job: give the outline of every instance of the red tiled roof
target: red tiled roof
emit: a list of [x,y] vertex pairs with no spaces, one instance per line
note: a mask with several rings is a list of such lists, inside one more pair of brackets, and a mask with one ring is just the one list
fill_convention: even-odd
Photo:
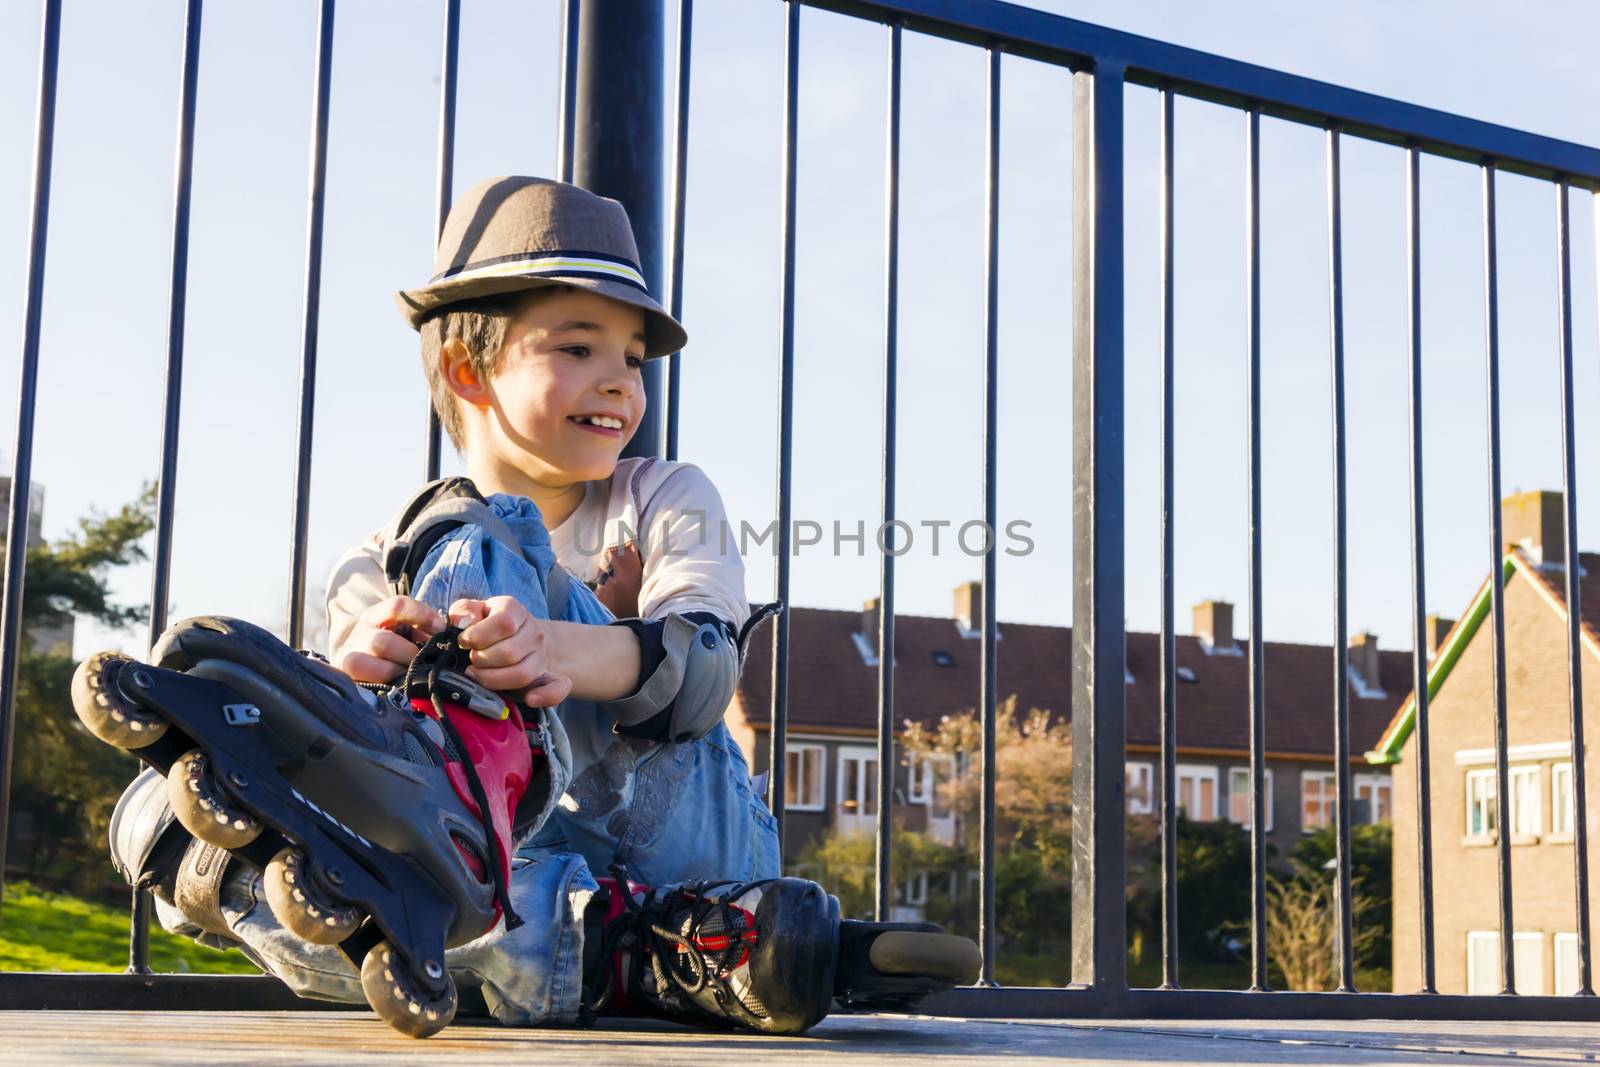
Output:
[[[877,667],[866,663],[852,635],[861,627],[861,612],[796,607],[790,611],[789,730],[876,731]],[[964,637],[951,618],[896,615],[895,724],[909,719],[928,722],[978,706],[982,645],[979,637]],[[1325,646],[1268,642],[1265,647],[1266,747],[1270,752],[1333,756],[1332,652]],[[1243,655],[1209,655],[1195,637],[1176,637],[1176,666],[1191,668],[1197,681],[1176,685],[1178,744],[1185,749],[1248,750],[1248,658]],[[1071,628],[1001,622],[996,650],[998,699],[1018,693],[1019,711],[1038,706],[1070,718]],[[1126,687],[1128,744],[1159,744],[1159,634],[1129,633],[1126,663],[1135,680]],[[1385,698],[1365,699],[1351,691],[1351,752],[1357,757],[1375,744],[1411,685],[1411,655],[1405,651],[1379,653]],[[750,725],[763,730],[769,722],[772,638],[770,624],[752,637],[738,691]],[[955,665],[936,666],[934,652],[949,653]],[[1590,603],[1600,609],[1599,588]]]
[[[1600,553],[1579,552],[1580,570],[1579,589],[1581,625],[1591,639],[1600,645]],[[1524,553],[1517,549],[1520,561],[1527,564],[1522,571],[1540,582],[1564,609],[1566,605],[1566,575],[1564,571],[1544,571],[1532,563]]]

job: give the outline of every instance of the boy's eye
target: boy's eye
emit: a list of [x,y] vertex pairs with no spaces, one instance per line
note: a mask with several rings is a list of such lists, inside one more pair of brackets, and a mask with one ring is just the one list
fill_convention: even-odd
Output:
[[627,356],[627,365],[632,369],[637,369],[642,368],[644,361],[643,357],[631,355]]
[[571,345],[563,347],[562,351],[580,358],[586,357],[590,351],[588,346],[579,344],[580,345]]

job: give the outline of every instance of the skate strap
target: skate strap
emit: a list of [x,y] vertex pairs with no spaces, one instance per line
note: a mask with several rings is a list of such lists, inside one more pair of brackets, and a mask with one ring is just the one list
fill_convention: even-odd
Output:
[[[389,588],[395,595],[410,596],[424,561],[441,540],[464,525],[476,525],[496,543],[522,556],[524,550],[507,523],[497,515],[469,478],[458,476],[427,483],[406,502],[380,535],[380,554]],[[561,619],[570,595],[570,575],[556,562],[549,571],[546,590],[549,619]]]

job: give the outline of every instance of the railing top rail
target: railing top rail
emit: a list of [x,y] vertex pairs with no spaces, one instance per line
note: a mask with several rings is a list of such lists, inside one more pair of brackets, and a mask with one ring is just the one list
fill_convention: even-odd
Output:
[[1394,145],[1413,145],[1428,153],[1472,163],[1494,160],[1501,170],[1546,179],[1565,177],[1574,185],[1600,192],[1600,149],[1509,128],[1328,83],[997,0],[799,0],[809,6],[868,20],[898,23],[912,31],[984,47],[997,47],[1019,56],[1083,70],[1109,63],[1124,68],[1126,81],[1153,87],[1167,87],[1187,96],[1236,107],[1257,106],[1264,115],[1313,126],[1338,125],[1345,133]]

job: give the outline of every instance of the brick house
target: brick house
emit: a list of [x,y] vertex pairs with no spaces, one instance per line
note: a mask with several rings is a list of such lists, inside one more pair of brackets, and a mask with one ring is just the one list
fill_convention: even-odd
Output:
[[[876,818],[877,604],[873,599],[862,612],[801,608],[791,610],[785,855],[829,831],[872,833]],[[1179,805],[1192,819],[1248,822],[1248,662],[1243,644],[1234,640],[1231,604],[1210,600],[1194,607],[1194,635],[1176,637]],[[1283,857],[1305,833],[1331,824],[1334,809],[1331,650],[1325,646],[1269,642],[1265,646],[1268,840]],[[974,708],[979,701],[981,596],[977,582],[957,587],[953,617],[896,616],[896,725],[910,718],[927,723]],[[1001,622],[996,654],[999,698],[1017,693],[1019,712],[1036,706],[1066,717],[1070,710],[1071,628]],[[1159,805],[1159,634],[1127,634],[1127,803],[1131,814],[1154,813]],[[1378,651],[1376,637],[1363,633],[1351,644],[1351,750],[1359,754],[1376,742],[1408,687],[1409,653]],[[765,633],[754,640],[726,720],[759,774],[768,765],[770,729],[771,641]],[[956,815],[942,806],[938,781],[966,769],[950,766],[895,767],[896,824],[951,842],[957,832]],[[1356,818],[1375,822],[1389,818],[1391,796],[1388,768],[1360,765],[1354,778]]]
[[[1513,949],[1518,993],[1569,994],[1578,988],[1574,881],[1572,754],[1570,723],[1564,535],[1561,494],[1539,491],[1514,495],[1503,502],[1506,669],[1512,836]],[[1440,993],[1500,993],[1493,673],[1489,583],[1486,579],[1457,623],[1440,625],[1428,677],[1436,981]],[[1400,992],[1421,986],[1417,774],[1414,700],[1409,695],[1368,760],[1392,763],[1394,776],[1394,988]],[[1600,722],[1600,554],[1580,554],[1582,686],[1591,837],[1600,813],[1595,801],[1596,762],[1592,743]],[[1600,913],[1600,889],[1591,881],[1591,907]]]

